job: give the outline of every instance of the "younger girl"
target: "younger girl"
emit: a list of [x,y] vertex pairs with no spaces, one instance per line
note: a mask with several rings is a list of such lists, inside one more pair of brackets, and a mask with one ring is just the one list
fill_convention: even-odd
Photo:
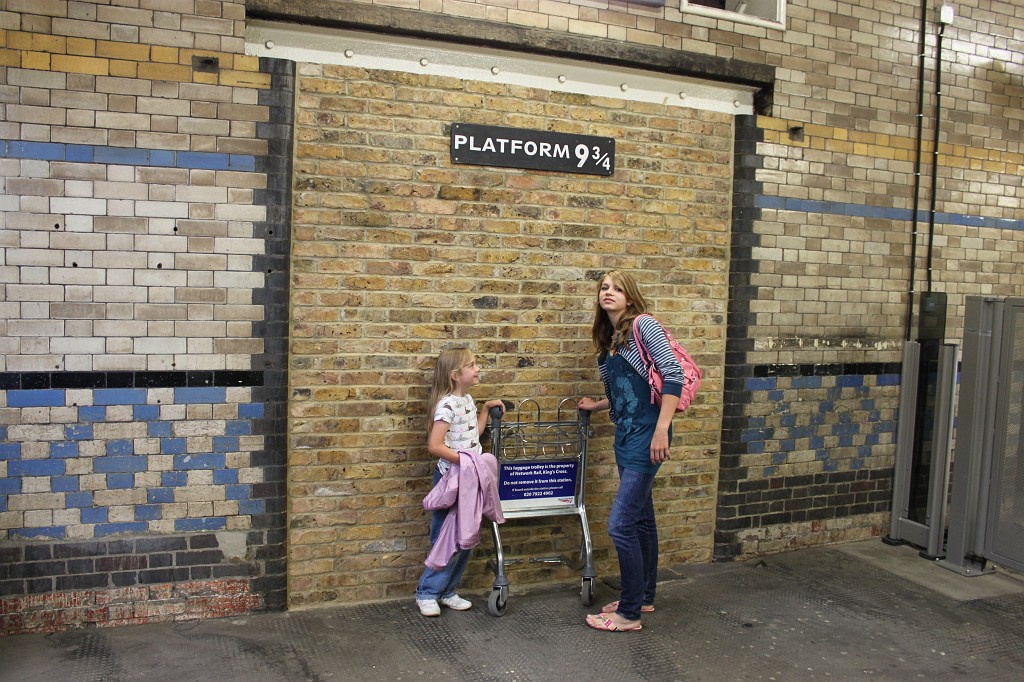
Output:
[[[432,477],[435,485],[454,463],[459,464],[459,450],[481,454],[480,434],[486,426],[490,408],[498,406],[504,411],[504,405],[499,399],[485,402],[483,412],[479,414],[468,389],[480,383],[480,369],[472,353],[465,347],[443,349],[437,361],[428,398],[428,452],[440,459]],[[425,616],[439,616],[441,604],[455,610],[471,609],[472,603],[460,597],[456,591],[471,554],[471,550],[458,550],[443,569],[437,570],[427,567],[420,580],[416,592],[416,601],[421,614]],[[455,512],[452,508],[433,511],[430,526],[430,540],[432,545],[436,542],[447,514]]]

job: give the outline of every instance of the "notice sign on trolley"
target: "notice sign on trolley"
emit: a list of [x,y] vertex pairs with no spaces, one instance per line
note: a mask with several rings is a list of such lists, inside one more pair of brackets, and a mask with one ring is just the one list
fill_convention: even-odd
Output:
[[613,138],[458,123],[451,125],[451,159],[453,163],[518,168],[610,176],[614,170],[615,142]]
[[575,503],[575,495],[579,464],[579,460],[552,461],[508,462],[499,463],[499,494],[503,510],[572,507]]

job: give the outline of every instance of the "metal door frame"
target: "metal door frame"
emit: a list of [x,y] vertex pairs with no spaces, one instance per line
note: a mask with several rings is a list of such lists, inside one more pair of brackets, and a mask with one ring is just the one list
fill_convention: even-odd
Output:
[[893,544],[909,543],[922,548],[921,555],[930,559],[941,558],[943,551],[954,412],[956,403],[958,344],[941,344],[937,368],[935,414],[932,426],[932,445],[925,524],[909,518],[909,508],[915,438],[920,367],[920,342],[907,341],[904,347],[901,385],[900,408],[889,542]]
[[1013,371],[1014,333],[1013,318],[1024,313],[1024,298],[998,298],[968,295],[965,300],[963,388],[959,413],[947,558],[941,565],[964,576],[977,576],[994,571],[990,560],[1017,570],[1024,570],[1024,556],[1012,557],[1002,553],[996,542],[998,496],[994,489],[1001,476],[1006,444],[1011,385],[1008,373]]

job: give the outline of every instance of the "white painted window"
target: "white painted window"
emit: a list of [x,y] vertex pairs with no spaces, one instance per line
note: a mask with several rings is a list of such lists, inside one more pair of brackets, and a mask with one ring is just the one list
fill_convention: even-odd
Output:
[[786,0],[681,0],[681,8],[682,12],[717,18],[780,29],[785,29],[785,16]]

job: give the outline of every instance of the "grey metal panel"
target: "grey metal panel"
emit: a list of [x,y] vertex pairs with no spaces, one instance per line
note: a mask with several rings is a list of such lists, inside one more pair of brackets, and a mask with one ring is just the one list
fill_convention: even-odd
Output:
[[926,542],[923,529],[917,528],[918,524],[911,525],[907,519],[909,500],[909,489],[913,459],[918,377],[920,362],[920,343],[913,341],[907,341],[904,346],[901,373],[901,389],[897,431],[897,444],[894,473],[893,490],[893,501],[891,515],[890,538],[894,540],[904,540],[923,546]]
[[926,546],[927,557],[936,558],[944,554],[945,513],[947,508],[951,445],[956,391],[957,360],[959,348],[954,344],[945,344],[941,347],[938,369],[936,402],[932,436],[933,443],[927,506],[928,540]]
[[1019,570],[1024,570],[1024,299],[1009,299],[1005,302],[1002,350],[1000,357],[1000,377],[992,455],[991,475],[989,479],[988,516],[985,539],[985,555],[998,563]]
[[1002,301],[990,298],[970,295],[966,300],[960,391],[958,403],[955,456],[953,461],[952,488],[945,567],[964,575],[983,575],[985,568],[981,545],[985,512],[982,493],[982,469],[989,470],[987,454],[991,449],[997,381],[997,365],[991,359],[998,356],[998,335],[993,334],[993,327],[1001,325]]

